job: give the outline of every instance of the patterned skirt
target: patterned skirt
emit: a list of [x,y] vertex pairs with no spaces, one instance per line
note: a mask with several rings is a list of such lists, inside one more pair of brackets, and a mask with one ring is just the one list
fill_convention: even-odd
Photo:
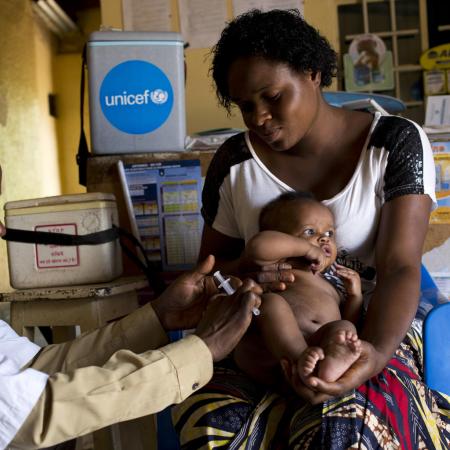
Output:
[[346,396],[332,399],[319,405],[306,404],[298,398],[286,398],[257,385],[234,367],[218,366],[212,381],[201,390],[173,409],[173,419],[183,450],[206,449],[297,449],[301,450],[312,449],[342,450],[347,449],[402,449],[406,450],[428,449],[450,449],[450,397],[428,388],[423,381],[423,353],[420,322],[415,321],[400,347],[385,369],[379,374]]

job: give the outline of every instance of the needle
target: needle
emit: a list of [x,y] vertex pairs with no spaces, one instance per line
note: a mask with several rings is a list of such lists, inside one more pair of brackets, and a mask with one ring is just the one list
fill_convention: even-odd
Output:
[[[221,271],[216,271],[213,275],[213,276],[219,284],[218,287],[223,289],[227,295],[232,295],[235,291],[235,289],[231,286],[230,282],[230,278],[225,279],[220,272]],[[260,311],[258,308],[254,307],[252,310],[253,315],[257,316],[260,315]]]

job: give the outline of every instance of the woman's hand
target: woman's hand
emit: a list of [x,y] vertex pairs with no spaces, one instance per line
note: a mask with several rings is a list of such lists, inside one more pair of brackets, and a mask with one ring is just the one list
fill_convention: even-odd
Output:
[[294,282],[295,278],[290,264],[283,262],[261,266],[259,271],[247,272],[245,276],[256,280],[262,287],[264,291],[281,291],[285,290],[287,286],[286,283],[290,283]]
[[239,272],[248,275],[253,278],[267,289],[276,290],[284,290],[287,283],[293,282],[295,278],[292,270],[294,266],[306,270],[310,269],[314,273],[321,271],[325,266],[327,261],[326,255],[320,247],[313,245],[304,238],[290,235],[282,232],[277,231],[265,230],[256,234],[248,241],[240,258],[239,267]]
[[[287,283],[291,283],[295,281],[295,277],[292,271],[293,265],[290,263],[281,260],[276,262],[270,261],[271,262],[258,261],[260,265],[260,271],[246,272],[246,276],[254,279],[263,287],[265,291],[282,291],[286,289]],[[311,246],[311,248],[308,252],[301,256],[309,265],[311,272],[316,273],[320,272],[324,268],[326,261],[326,257],[323,251],[317,247]]]
[[332,383],[326,382],[318,377],[312,376],[308,379],[308,385],[304,384],[298,374],[297,365],[284,359],[281,363],[284,374],[289,383],[299,396],[313,404],[317,404],[334,397],[341,396],[350,391],[357,388],[369,379],[381,371],[386,364],[386,356],[380,353],[369,343],[365,341],[361,341],[362,349],[359,359],[353,363],[351,367],[336,381]]

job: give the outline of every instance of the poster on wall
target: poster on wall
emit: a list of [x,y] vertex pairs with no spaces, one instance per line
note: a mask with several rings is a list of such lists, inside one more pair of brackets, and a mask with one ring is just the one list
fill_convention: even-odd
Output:
[[210,48],[216,43],[220,36],[220,34],[226,23],[227,19],[227,13],[226,2],[222,0],[178,0],[178,6],[180,18],[181,32],[185,42],[189,43],[190,48]]
[[386,50],[386,47],[382,39],[373,34],[363,34],[354,38],[349,47],[349,53],[344,55],[344,62],[345,84],[346,91],[376,91],[393,89],[394,85],[392,52]]
[[165,271],[190,269],[195,265],[199,251],[203,222],[201,214],[201,193],[203,182],[201,174],[200,160],[174,160],[148,163],[128,164],[119,163],[118,167],[133,233],[140,241],[144,248],[147,258],[157,264]]
[[147,0],[122,0],[122,5],[123,25],[125,31],[172,31],[171,20],[171,13],[170,0],[153,0],[150,2]]

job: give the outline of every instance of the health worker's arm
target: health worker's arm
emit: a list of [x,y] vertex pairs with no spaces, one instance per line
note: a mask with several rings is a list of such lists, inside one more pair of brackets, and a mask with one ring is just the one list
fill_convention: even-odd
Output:
[[49,345],[43,348],[29,366],[37,370],[51,374],[58,372],[69,372],[81,367],[96,365],[102,365],[117,351],[123,349],[139,353],[168,344],[167,335],[150,304],[147,304],[122,319],[109,324],[103,327],[84,334],[77,339],[60,344]]
[[[56,373],[49,377],[45,390],[13,440],[14,449],[47,447],[83,435],[115,423],[155,413],[174,403],[178,403],[205,384],[212,376],[213,362],[223,359],[237,344],[249,326],[253,317],[252,308],[260,306],[261,288],[250,280],[245,280],[233,296],[217,295],[210,297],[214,282],[206,275],[214,265],[214,257],[208,257],[195,271],[184,274],[171,284],[157,300],[115,324],[109,325],[100,330],[80,336],[75,341],[64,346],[60,355],[57,347],[44,352],[32,362],[31,367],[52,372],[49,368],[65,367],[69,371]],[[149,348],[153,346],[158,347],[164,338],[162,325],[167,329],[198,323],[195,334],[155,350],[148,350],[138,354],[127,348],[105,357],[104,352],[114,351],[115,347]],[[59,362],[53,365],[49,360],[53,353]],[[67,364],[62,361],[68,357]],[[110,338],[113,343],[108,347]]]
[[192,335],[182,340],[165,346],[158,350],[152,350],[139,354],[126,350],[117,351],[103,366],[91,366],[77,369],[67,373],[58,373],[51,376],[44,391],[39,400],[13,440],[12,445],[18,449],[47,447],[86,434],[117,422],[133,419],[160,411],[171,404],[180,402],[208,382],[212,375],[212,355],[205,343],[199,337]]

